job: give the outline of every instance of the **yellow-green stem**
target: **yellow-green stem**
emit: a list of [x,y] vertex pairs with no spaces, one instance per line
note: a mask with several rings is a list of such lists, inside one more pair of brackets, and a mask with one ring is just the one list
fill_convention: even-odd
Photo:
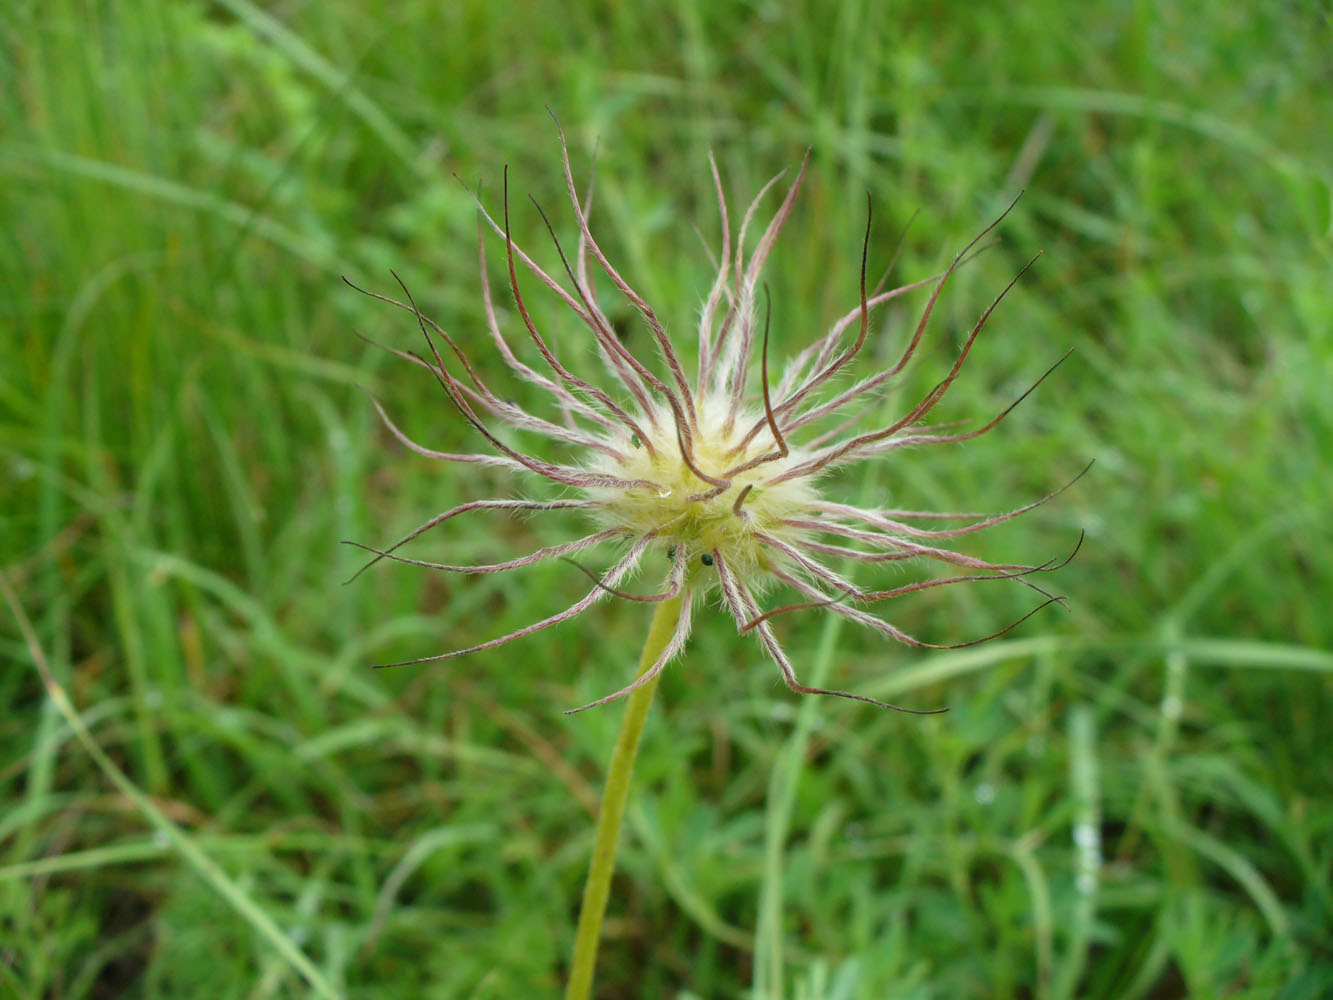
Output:
[[[604,915],[608,899],[624,812],[628,797],[634,765],[643,731],[657,685],[656,678],[629,696],[621,727],[609,766],[598,820],[592,857],[584,891],[565,1000],[586,1000],[590,995]],[[660,604],[653,618],[640,660],[639,676],[656,661],[669,641],[678,622],[682,599],[678,597]]]

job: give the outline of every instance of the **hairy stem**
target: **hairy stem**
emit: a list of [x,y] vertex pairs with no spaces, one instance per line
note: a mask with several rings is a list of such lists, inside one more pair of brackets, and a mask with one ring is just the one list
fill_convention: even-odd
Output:
[[[657,677],[630,695],[609,767],[598,819],[592,858],[584,890],[565,1000],[586,1000],[590,995],[604,915],[608,899],[623,818],[640,741],[658,682]],[[640,675],[655,663],[672,637],[681,611],[682,597],[678,596],[658,604],[641,657],[639,669]]]

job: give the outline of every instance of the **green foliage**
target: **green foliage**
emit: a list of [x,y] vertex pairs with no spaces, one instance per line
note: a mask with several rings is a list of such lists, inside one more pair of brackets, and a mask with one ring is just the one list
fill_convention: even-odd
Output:
[[[951,713],[925,720],[830,701],[795,703],[755,644],[710,608],[663,683],[642,751],[598,979],[600,996],[835,1000],[1012,997],[1316,997],[1333,991],[1330,718],[1333,683],[1333,309],[1328,12],[1316,4],[1064,4],[698,3],[669,5],[432,3],[286,4],[16,0],[0,22],[0,564],[100,760],[43,688],[15,616],[0,623],[0,995],[20,997],[537,997],[559,992],[615,710],[559,715],[626,682],[649,617],[641,606],[606,603],[577,623],[456,663],[372,674],[366,665],[480,642],[563,608],[582,578],[566,564],[461,581],[383,565],[344,588],[360,560],[339,538],[383,544],[459,500],[535,490],[492,471],[442,469],[397,447],[375,418],[365,385],[421,440],[445,451],[479,446],[427,377],[351,335],[416,348],[411,318],[353,293],[337,275],[389,294],[392,269],[517,400],[535,399],[486,347],[468,181],[495,207],[507,163],[515,238],[556,269],[531,193],[573,245],[549,103],[569,131],[581,176],[600,137],[595,225],[610,256],[683,338],[706,292],[718,230],[705,149],[714,147],[735,213],[769,176],[813,147],[810,178],[771,264],[775,352],[800,346],[854,303],[866,189],[874,195],[873,271],[914,212],[897,274],[911,280],[933,271],[1026,187],[996,246],[959,274],[894,405],[932,386],[973,319],[1033,252],[1045,254],[995,314],[942,419],[988,419],[1071,345],[1076,355],[994,433],[950,452],[901,454],[844,488],[871,501],[942,509],[1007,510],[1047,492],[1095,457],[1092,473],[1052,505],[980,538],[972,551],[999,559],[1047,559],[1088,538],[1058,582],[1072,606],[980,648],[923,655],[814,617],[785,619],[782,636],[799,669],[827,663],[838,686]],[[1021,587],[932,590],[889,610],[896,625],[936,642],[955,642],[996,630],[1031,606]],[[487,514],[418,545],[421,558],[501,560],[572,536],[574,515],[520,521]],[[888,315],[872,351],[887,358],[915,317],[916,299]],[[571,344],[575,327],[533,289],[534,309]],[[277,933],[308,957],[312,978],[274,940]],[[629,338],[646,332],[618,305]]]

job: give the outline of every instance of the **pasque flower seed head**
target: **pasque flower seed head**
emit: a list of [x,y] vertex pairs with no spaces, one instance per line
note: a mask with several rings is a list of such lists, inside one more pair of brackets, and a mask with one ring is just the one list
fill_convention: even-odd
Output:
[[[691,379],[682,352],[655,311],[608,261],[588,226],[592,195],[580,200],[562,131],[560,137],[565,178],[580,237],[572,263],[551,231],[565,280],[550,275],[511,239],[507,181],[501,222],[478,203],[482,293],[490,340],[510,370],[548,397],[547,413],[534,412],[491,391],[449,332],[422,314],[404,286],[405,301],[368,293],[414,313],[429,348],[428,355],[393,352],[430,371],[456,409],[493,449],[483,454],[437,452],[413,441],[375,404],[390,431],[408,448],[437,460],[511,469],[565,488],[570,495],[550,500],[493,499],[472,501],[442,512],[385,550],[362,546],[383,557],[457,573],[496,573],[573,555],[605,542],[619,542],[623,550],[584,596],[557,614],[486,642],[404,663],[444,660],[492,648],[569,620],[609,595],[647,603],[682,598],[674,634],[655,663],[633,683],[582,708],[620,698],[654,678],[687,642],[696,599],[715,593],[742,633],[755,633],[793,691],[846,697],[894,708],[867,696],[804,686],[777,640],[770,621],[780,614],[817,609],[845,617],[903,643],[933,647],[859,607],[932,587],[1005,578],[1025,584],[1054,602],[1030,577],[1058,566],[993,563],[949,549],[948,540],[977,532],[1030,510],[1067,488],[1009,513],[987,516],[857,507],[828,496],[820,481],[834,469],[923,445],[960,443],[993,429],[1052,369],[998,416],[969,432],[925,422],[952,385],[1008,286],[980,316],[946,374],[929,392],[888,425],[861,429],[882,392],[914,357],[942,291],[955,271],[999,219],[968,244],[942,273],[890,290],[865,288],[869,220],[862,252],[859,302],[789,361],[771,385],[768,348],[770,313],[760,275],[790,214],[805,175],[804,161],[779,207],[747,255],[748,238],[764,196],[782,175],[770,181],[747,208],[734,239],[721,179],[710,155],[722,233],[717,273],[703,305]],[[488,510],[540,512],[573,509],[586,512],[597,531],[492,565],[445,565],[395,555],[403,544],[466,512]],[[520,277],[525,273],[559,299],[587,330],[587,348],[600,358],[607,384],[591,383],[569,368],[529,312]],[[916,289],[929,289],[926,302],[899,359],[890,367],[848,379],[869,337],[871,311]],[[929,558],[958,567],[959,574],[879,590],[864,589],[827,565],[831,558],[871,565]],[[537,368],[522,360],[503,329],[486,274],[485,232],[503,241],[510,294]],[[616,333],[593,288],[596,268],[647,322],[656,358],[632,352]],[[488,420],[567,447],[577,457],[563,464],[507,444],[489,428]],[[670,567],[658,592],[632,595],[622,585],[653,550],[664,554]],[[800,600],[764,611],[759,601],[774,586],[793,591]],[[957,527],[928,527],[948,519],[971,519]]]

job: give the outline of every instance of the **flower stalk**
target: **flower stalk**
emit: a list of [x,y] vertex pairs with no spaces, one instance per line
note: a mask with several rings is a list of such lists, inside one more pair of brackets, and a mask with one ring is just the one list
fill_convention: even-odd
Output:
[[[609,766],[598,819],[591,862],[585,884],[565,1000],[586,1000],[590,995],[601,933],[634,766],[646,721],[660,676],[658,671],[628,696],[625,713]],[[664,652],[677,630],[682,611],[682,598],[678,595],[658,605],[642,652],[637,678],[645,677]]]

